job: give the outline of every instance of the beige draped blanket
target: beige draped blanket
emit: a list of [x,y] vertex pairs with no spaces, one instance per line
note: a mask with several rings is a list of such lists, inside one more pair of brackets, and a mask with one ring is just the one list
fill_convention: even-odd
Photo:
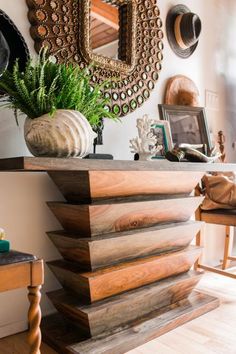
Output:
[[224,209],[236,209],[236,175],[233,173],[223,173],[225,174],[209,175],[205,175],[203,178],[203,183],[205,190],[205,199],[201,207],[203,210]]

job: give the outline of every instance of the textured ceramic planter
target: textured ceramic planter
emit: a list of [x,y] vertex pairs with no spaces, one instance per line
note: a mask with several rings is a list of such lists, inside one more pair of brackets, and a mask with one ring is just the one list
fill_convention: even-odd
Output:
[[57,110],[53,116],[47,114],[35,119],[26,118],[24,129],[24,134],[26,143],[29,150],[34,156],[61,157],[84,157],[91,151],[94,139],[95,139],[96,135],[85,117],[80,112],[72,110]]

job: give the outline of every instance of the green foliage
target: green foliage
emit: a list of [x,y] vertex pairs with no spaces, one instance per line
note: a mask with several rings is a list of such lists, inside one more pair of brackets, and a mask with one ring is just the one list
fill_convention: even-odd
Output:
[[53,62],[47,54],[47,50],[45,49],[40,52],[37,62],[33,64],[32,60],[29,60],[24,71],[21,73],[17,60],[12,71],[5,71],[0,80],[0,88],[7,93],[4,106],[14,110],[19,110],[30,118],[35,119],[47,113],[53,114],[57,109],[66,109],[77,110],[83,114],[94,128],[98,126],[103,118],[117,119],[115,114],[108,111],[107,106],[110,100],[104,97],[102,93],[102,89],[107,82],[98,85],[91,86],[91,77],[88,68],[82,69],[71,64],[58,64]]

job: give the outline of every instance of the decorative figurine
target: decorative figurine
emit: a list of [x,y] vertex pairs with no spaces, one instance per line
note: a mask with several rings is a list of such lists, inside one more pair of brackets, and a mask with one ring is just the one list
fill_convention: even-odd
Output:
[[168,151],[166,155],[166,157],[169,161],[176,162],[180,162],[185,159],[186,160],[190,162],[194,162],[211,163],[216,162],[220,158],[222,154],[218,152],[217,152],[216,148],[212,149],[210,157],[205,154],[204,154],[197,149],[202,148],[203,148],[203,145],[181,144],[177,147],[175,147],[172,151]]
[[154,156],[164,147],[161,145],[157,145],[157,140],[155,136],[151,136],[150,133],[151,127],[154,122],[153,120],[149,119],[148,115],[145,115],[141,118],[137,119],[137,121],[138,137],[134,138],[135,139],[130,140],[130,146],[131,152],[139,155],[139,160],[151,160],[153,156]]

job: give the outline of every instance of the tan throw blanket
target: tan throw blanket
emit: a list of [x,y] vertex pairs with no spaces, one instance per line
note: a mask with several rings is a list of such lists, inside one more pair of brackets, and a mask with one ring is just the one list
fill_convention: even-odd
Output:
[[201,209],[205,210],[224,209],[236,209],[236,175],[233,173],[223,173],[225,174],[209,175],[205,175],[203,178],[203,184],[205,188],[205,199],[202,204]]

